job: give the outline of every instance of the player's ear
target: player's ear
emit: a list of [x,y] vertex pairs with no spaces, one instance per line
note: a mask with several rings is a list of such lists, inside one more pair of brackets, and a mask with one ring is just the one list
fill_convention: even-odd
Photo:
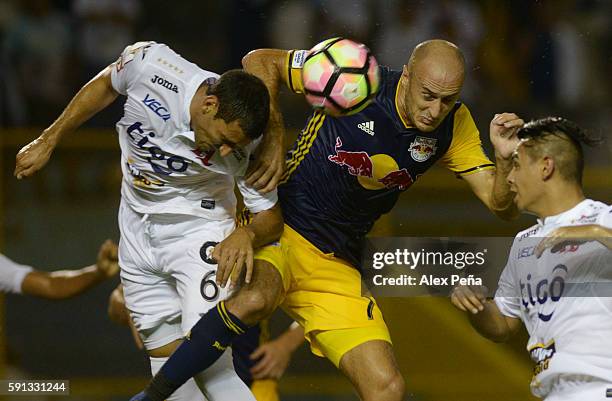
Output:
[[409,78],[409,73],[407,65],[404,65],[403,68],[402,72],[402,76],[407,77],[405,78]]
[[202,111],[206,114],[212,112],[214,116],[215,115],[217,111],[218,107],[218,98],[214,95],[207,95],[204,99],[202,106]]
[[546,156],[542,159],[541,164],[541,170],[540,168],[542,180],[543,179],[545,181],[551,178],[555,169],[555,164],[554,159],[548,156]]

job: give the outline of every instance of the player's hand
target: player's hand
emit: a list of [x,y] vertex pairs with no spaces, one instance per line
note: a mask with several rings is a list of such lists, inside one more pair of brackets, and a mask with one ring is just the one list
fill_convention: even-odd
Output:
[[106,240],[101,246],[98,253],[96,265],[98,271],[103,277],[108,278],[115,276],[119,272],[118,255],[118,248],[116,244],[110,240]]
[[517,136],[517,131],[526,123],[514,113],[503,113],[501,114],[496,114],[490,124],[490,140],[494,147],[497,156],[506,160],[510,159],[520,139]]
[[108,309],[108,315],[111,321],[117,324],[126,326],[129,324],[130,318],[129,313],[126,307],[121,284],[120,286],[119,284],[112,292],[109,298]]
[[218,262],[216,281],[218,285],[224,288],[231,276],[231,287],[235,286],[241,276],[242,272],[246,265],[246,271],[245,282],[249,283],[251,279],[253,268],[253,239],[254,235],[248,228],[242,227],[238,227],[224,240],[215,247],[211,257]]
[[578,226],[570,226],[558,228],[552,232],[537,245],[535,252],[536,256],[540,258],[547,248],[551,248],[551,253],[555,253],[566,247],[577,246],[591,240],[596,240],[597,235],[598,225],[582,225]]
[[49,160],[56,145],[44,134],[20,149],[16,157],[16,166],[14,171],[14,175],[17,179],[21,179],[24,177],[29,177],[46,165]]
[[144,350],[144,345],[134,325],[126,305],[122,285],[120,284],[114,289],[109,298],[108,313],[110,320],[117,324],[129,327],[135,343],[136,347],[141,350]]
[[258,360],[255,365],[251,368],[250,372],[255,380],[272,379],[280,379],[286,370],[291,359],[291,350],[287,347],[278,339],[260,345],[250,356],[251,360]]
[[455,307],[465,312],[470,312],[474,314],[484,310],[484,305],[486,301],[487,288],[484,286],[456,286],[451,293],[451,301]]
[[285,170],[285,154],[283,142],[283,134],[278,138],[269,139],[271,135],[266,135],[255,151],[255,158],[250,164],[246,176],[246,183],[262,193],[268,193],[276,188]]

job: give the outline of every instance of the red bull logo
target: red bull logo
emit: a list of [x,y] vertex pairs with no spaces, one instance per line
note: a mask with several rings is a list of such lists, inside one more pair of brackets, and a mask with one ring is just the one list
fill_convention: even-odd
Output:
[[413,159],[418,162],[423,162],[427,160],[435,153],[437,149],[436,145],[437,139],[433,138],[429,138],[417,136],[414,141],[410,144],[409,150]]
[[349,174],[356,176],[362,176],[372,178],[373,174],[373,164],[371,159],[367,152],[363,151],[355,151],[357,152],[341,150],[342,144],[341,139],[337,136],[335,148],[335,155],[329,155],[328,160],[341,166],[347,166]]
[[377,181],[381,182],[388,189],[398,188],[400,190],[405,190],[412,185],[414,181],[408,172],[405,168],[400,170],[390,172],[382,178]]

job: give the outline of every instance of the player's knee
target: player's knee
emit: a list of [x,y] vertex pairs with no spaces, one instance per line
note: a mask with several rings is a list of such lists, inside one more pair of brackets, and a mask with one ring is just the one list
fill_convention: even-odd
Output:
[[364,398],[368,401],[380,400],[391,401],[400,401],[403,399],[405,392],[405,381],[400,372],[396,370],[391,372],[381,373],[376,377],[368,390],[368,395]]
[[246,324],[250,326],[253,325],[269,316],[274,310],[276,306],[275,301],[271,295],[259,290],[241,290],[236,296],[226,302],[226,306],[229,310]]
[[402,400],[404,396],[406,390],[406,386],[405,381],[401,374],[396,371],[388,378],[387,386],[387,390],[390,394],[390,398],[393,399]]

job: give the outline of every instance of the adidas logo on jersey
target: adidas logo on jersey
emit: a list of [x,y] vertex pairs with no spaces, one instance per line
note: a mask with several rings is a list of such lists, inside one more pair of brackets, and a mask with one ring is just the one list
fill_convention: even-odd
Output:
[[356,126],[368,134],[372,136],[374,136],[374,121],[370,121],[366,122],[360,123]]

